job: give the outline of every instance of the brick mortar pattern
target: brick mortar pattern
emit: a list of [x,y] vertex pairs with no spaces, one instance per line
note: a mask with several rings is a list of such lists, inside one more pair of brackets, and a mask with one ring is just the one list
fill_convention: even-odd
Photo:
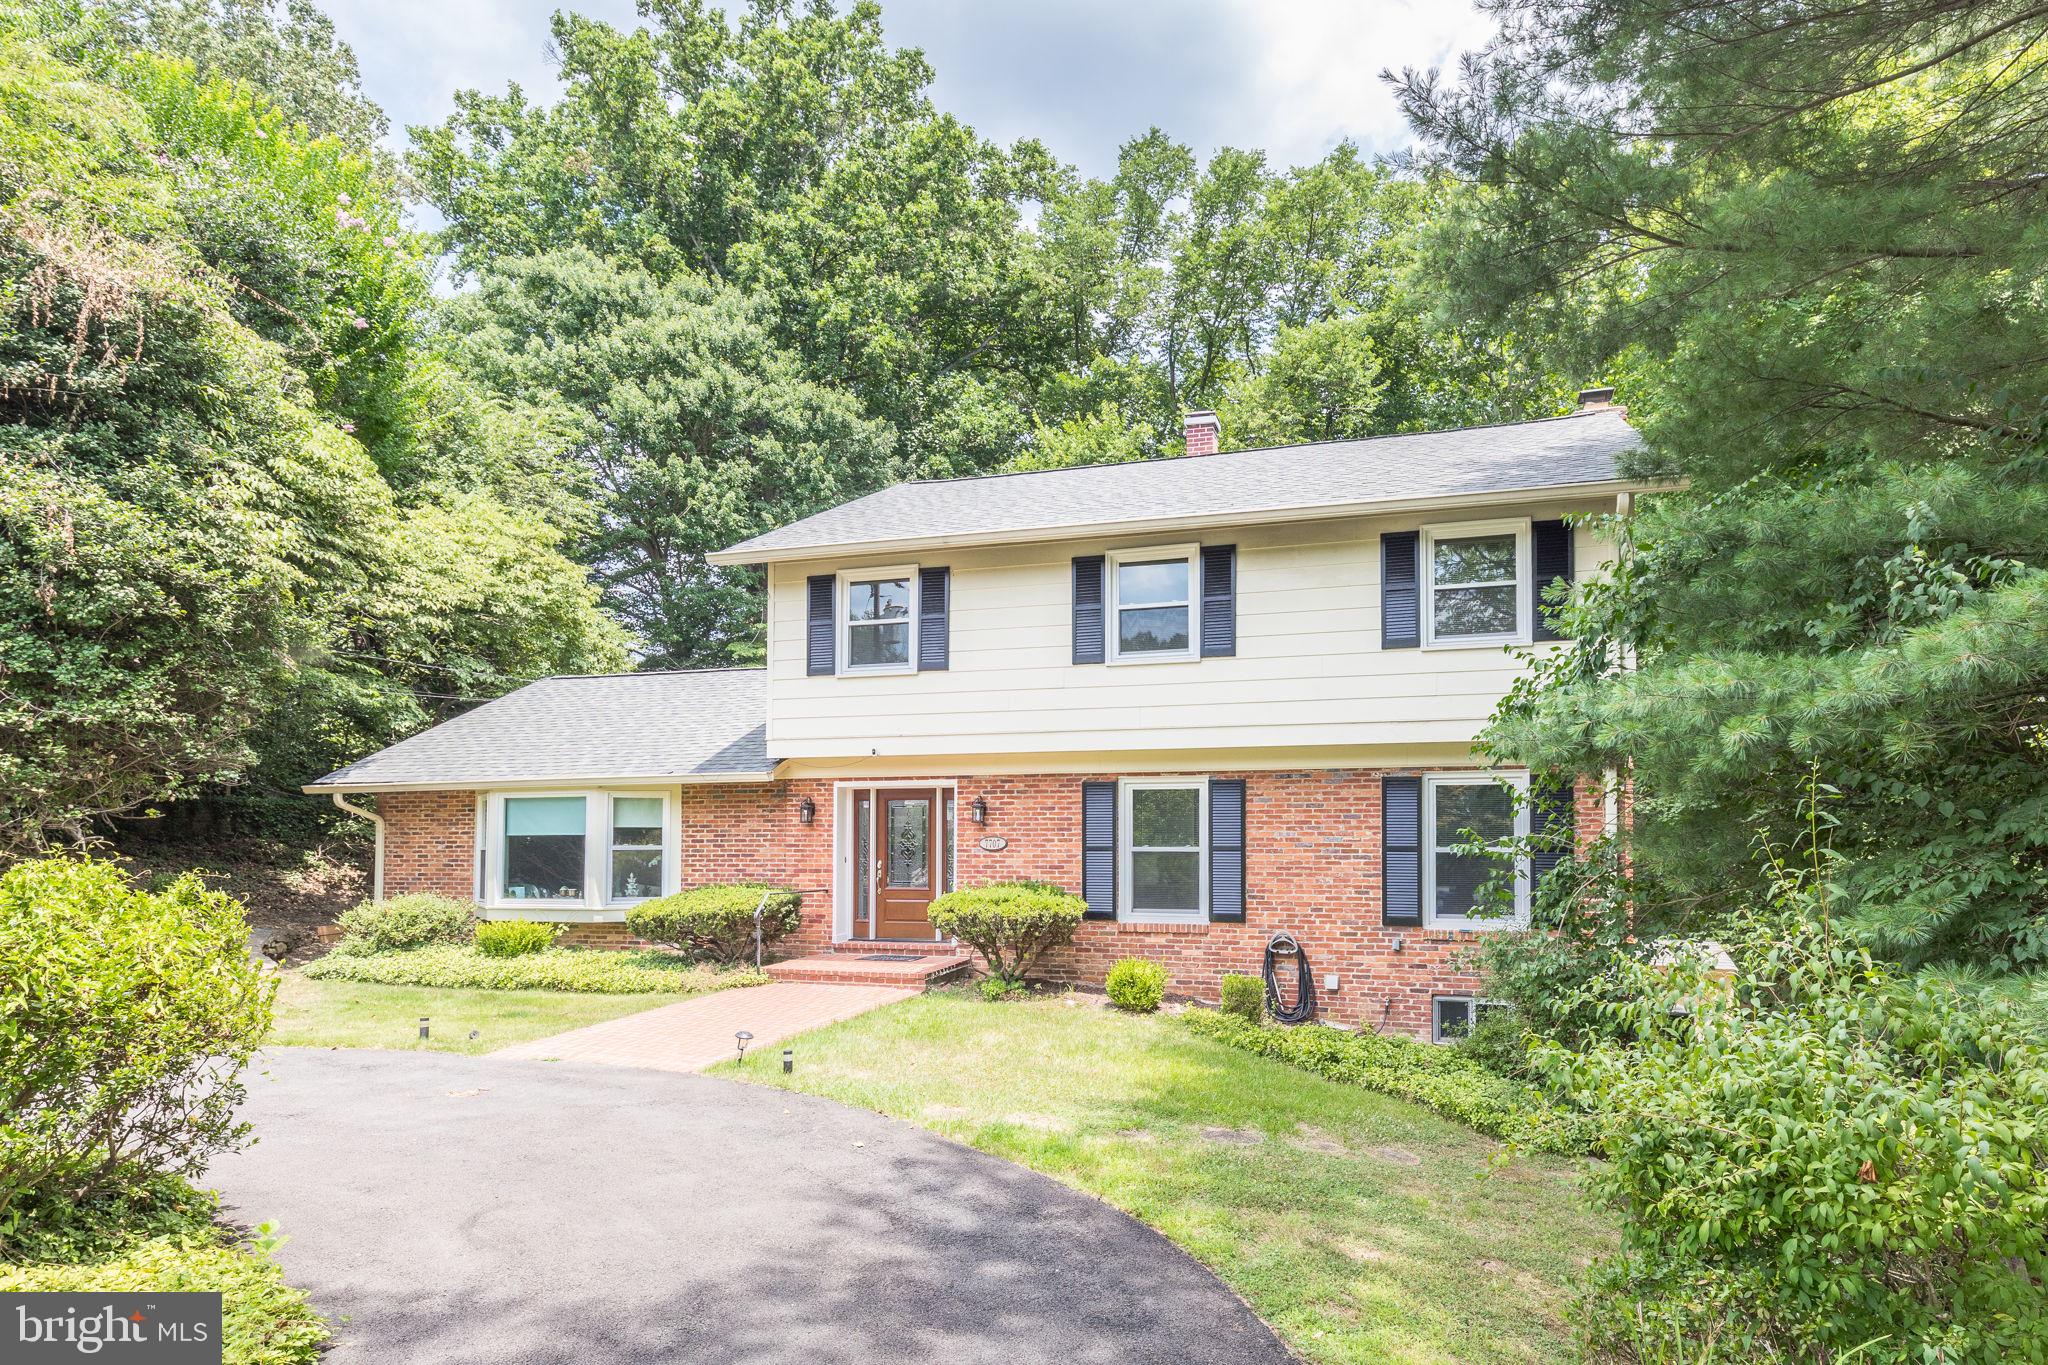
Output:
[[[1144,925],[1086,920],[1071,945],[1048,958],[1038,974],[1058,982],[1098,985],[1115,960],[1132,955],[1164,964],[1172,993],[1213,1002],[1225,972],[1259,973],[1267,939],[1284,929],[1302,942],[1316,976],[1322,1016],[1338,1022],[1428,1036],[1432,997],[1473,993],[1481,984],[1466,960],[1483,932],[1384,927],[1380,922],[1380,778],[1415,768],[1242,772],[1247,782],[1246,919],[1243,924]],[[820,952],[832,947],[832,877],[834,781],[809,780],[687,786],[681,792],[678,848],[685,886],[724,881],[762,881],[806,890],[803,924],[782,946],[784,954]],[[1080,806],[1083,781],[1113,780],[1114,774],[1037,774],[957,777],[959,885],[1032,878],[1080,891]],[[475,793],[386,793],[386,894],[425,889],[467,898],[473,888]],[[588,947],[638,947],[622,924],[573,924],[561,942]],[[1576,790],[1575,818],[1581,839],[1604,829],[1604,799],[1596,784],[1582,781]],[[965,814],[978,796],[989,804],[987,827],[974,825]],[[803,826],[798,809],[806,797],[815,803],[815,821]],[[1000,852],[980,848],[984,834],[1008,841]],[[1333,972],[1341,978],[1338,992],[1323,991],[1321,981]]]

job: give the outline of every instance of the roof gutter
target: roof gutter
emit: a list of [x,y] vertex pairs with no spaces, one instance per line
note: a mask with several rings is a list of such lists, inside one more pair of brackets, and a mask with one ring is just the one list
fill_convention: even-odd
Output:
[[1109,536],[1132,536],[1167,531],[1278,524],[1408,512],[1521,504],[1541,500],[1614,497],[1619,494],[1670,491],[1683,487],[1682,482],[1652,483],[1617,479],[1585,483],[1405,499],[1358,501],[1149,518],[1127,518],[1074,524],[758,550],[748,550],[746,542],[704,556],[709,564],[748,565],[939,549],[1020,544]]
[[341,791],[331,791],[333,804],[343,811],[368,820],[374,828],[375,842],[373,869],[373,900],[380,901],[384,899],[384,866],[385,824],[382,816],[373,810],[352,804],[347,800]]
[[772,771],[734,773],[631,775],[590,774],[524,778],[478,777],[404,781],[385,780],[318,782],[301,786],[303,792],[314,795],[331,794],[339,801],[341,794],[369,794],[394,791],[451,791],[537,789],[556,789],[595,786],[661,786],[768,782],[776,779]]

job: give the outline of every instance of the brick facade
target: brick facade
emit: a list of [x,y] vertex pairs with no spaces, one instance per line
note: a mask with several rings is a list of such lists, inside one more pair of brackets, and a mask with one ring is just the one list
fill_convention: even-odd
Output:
[[[1427,1035],[1434,995],[1470,993],[1480,985],[1464,960],[1478,934],[1380,925],[1380,769],[1247,772],[1246,923],[1146,925],[1087,920],[1072,945],[1049,962],[1044,974],[1059,981],[1098,985],[1115,959],[1139,955],[1165,964],[1175,993],[1213,1001],[1225,972],[1258,973],[1267,939],[1284,929],[1302,941],[1317,979],[1322,1017],[1353,1025]],[[818,779],[756,784],[706,784],[682,788],[679,845],[684,885],[753,879],[806,891],[804,925],[785,948],[815,952],[831,942],[834,782]],[[1107,774],[958,777],[960,831],[956,874],[961,885],[1030,878],[1080,890],[1081,783]],[[387,895],[422,889],[467,896],[474,882],[474,793],[385,794]],[[1576,818],[1582,837],[1594,837],[1604,825],[1603,794],[1584,782],[1578,787]],[[620,924],[574,925],[563,941],[588,946],[623,946],[630,941]],[[966,812],[978,796],[988,804],[988,825],[974,826]],[[1008,841],[1000,852],[978,846],[984,834]],[[815,802],[814,823],[800,823],[800,802]],[[1340,979],[1335,993],[1322,987],[1332,973]]]

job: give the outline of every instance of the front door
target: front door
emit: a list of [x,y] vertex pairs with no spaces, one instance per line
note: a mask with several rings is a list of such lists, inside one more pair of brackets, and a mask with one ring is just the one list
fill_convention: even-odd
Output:
[[868,844],[874,855],[873,877],[875,914],[873,938],[930,941],[935,937],[929,918],[929,906],[940,890],[942,875],[939,793],[931,789],[883,789],[875,791],[871,805],[872,832]]

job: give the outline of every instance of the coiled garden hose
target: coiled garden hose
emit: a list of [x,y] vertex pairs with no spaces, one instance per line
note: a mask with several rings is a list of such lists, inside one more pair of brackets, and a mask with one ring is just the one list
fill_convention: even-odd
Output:
[[[1286,1024],[1304,1023],[1313,1018],[1315,1011],[1315,989],[1310,964],[1305,951],[1293,936],[1284,932],[1271,937],[1264,953],[1263,973],[1269,1014],[1277,1021]],[[1296,959],[1297,985],[1294,1002],[1291,1006],[1284,1003],[1279,989],[1277,969],[1278,960],[1290,952]]]

